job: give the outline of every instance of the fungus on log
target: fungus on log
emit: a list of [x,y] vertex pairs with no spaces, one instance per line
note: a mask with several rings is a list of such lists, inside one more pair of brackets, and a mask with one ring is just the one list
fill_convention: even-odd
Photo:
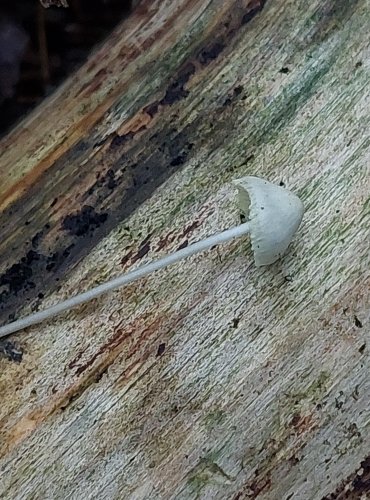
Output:
[[288,2],[281,0],[143,0],[79,71],[0,142],[0,283],[2,324],[36,311],[237,223],[232,179],[252,174],[286,186],[301,197],[307,210],[299,234],[284,260],[268,268],[255,268],[249,246],[237,240],[158,273],[0,342],[0,437],[1,497],[8,498],[181,498],[341,498],[368,494],[370,473],[369,402],[370,166],[367,124],[369,120],[369,1],[320,0]]

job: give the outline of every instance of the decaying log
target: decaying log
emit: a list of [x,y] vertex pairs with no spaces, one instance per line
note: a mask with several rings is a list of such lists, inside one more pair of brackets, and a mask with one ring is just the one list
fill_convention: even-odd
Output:
[[1,318],[2,324],[62,299],[238,222],[239,216],[231,179],[251,173],[285,185],[299,195],[307,208],[304,222],[288,256],[274,266],[257,270],[246,239],[214,249],[57,318],[2,341],[0,365],[0,496],[4,498],[245,499],[284,499],[359,498],[370,493],[370,380],[369,375],[370,197],[369,138],[370,4],[368,0],[296,0],[145,0],[91,57],[88,62],[0,143],[0,256]]

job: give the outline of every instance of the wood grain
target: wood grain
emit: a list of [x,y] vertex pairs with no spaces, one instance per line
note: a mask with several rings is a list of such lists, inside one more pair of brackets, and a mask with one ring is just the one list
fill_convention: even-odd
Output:
[[370,156],[369,149],[370,1],[319,0],[287,2],[283,0],[145,0],[70,80],[0,142],[0,256],[1,321],[5,322],[51,304],[166,253],[237,223],[239,215],[231,179],[251,173],[285,185],[299,195],[307,208],[304,222],[288,256],[272,268],[255,269],[247,239],[214,249],[0,343],[0,436],[1,498],[218,499],[316,499],[365,498],[370,494],[369,332],[370,312]]

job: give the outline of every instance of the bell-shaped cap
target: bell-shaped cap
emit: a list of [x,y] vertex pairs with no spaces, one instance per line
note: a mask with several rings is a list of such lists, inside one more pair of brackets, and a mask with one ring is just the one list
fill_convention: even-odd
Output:
[[288,190],[259,178],[251,176],[247,176],[233,181],[238,189],[240,207],[244,216],[249,220],[251,242],[256,265],[260,266],[272,264],[284,254],[293,238],[301,222],[305,208],[299,198]]

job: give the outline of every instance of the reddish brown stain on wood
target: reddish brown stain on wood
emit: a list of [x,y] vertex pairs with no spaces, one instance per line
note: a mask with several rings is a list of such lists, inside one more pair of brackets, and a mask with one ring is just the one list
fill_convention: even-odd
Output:
[[133,255],[133,250],[130,250],[121,260],[121,265],[124,267],[130,260]]
[[[131,337],[135,336],[137,340],[146,329],[152,327],[155,329],[160,323],[159,319],[154,320],[148,327],[142,326],[146,319],[146,316],[139,318],[124,328],[117,329],[112,337],[95,352],[94,355],[82,364],[78,365],[74,364],[75,369],[75,374],[79,376],[92,366],[97,359],[104,353],[110,353]],[[136,344],[135,339],[133,339],[134,344]]]
[[317,426],[317,424],[314,420],[313,416],[311,415],[302,415],[298,413],[295,413],[292,418],[290,425],[294,428],[294,432],[298,435],[300,435],[306,432],[311,431]]

